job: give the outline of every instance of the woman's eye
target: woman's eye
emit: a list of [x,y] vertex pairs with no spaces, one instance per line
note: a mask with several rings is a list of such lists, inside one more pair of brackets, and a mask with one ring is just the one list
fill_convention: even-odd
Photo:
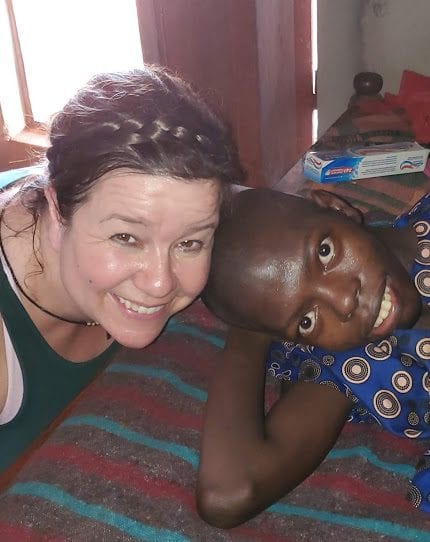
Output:
[[334,243],[330,237],[326,237],[320,244],[318,248],[318,257],[322,264],[326,267],[330,263],[334,256]]
[[112,236],[111,239],[112,239],[122,244],[132,244],[136,243],[136,239],[130,234],[124,233],[120,233]]
[[203,245],[203,242],[199,240],[185,240],[181,242],[180,242],[178,246],[181,251],[186,252],[196,252],[200,251]]
[[304,315],[300,321],[298,330],[299,330],[300,335],[305,336],[306,336],[312,333],[315,327],[316,323],[316,313],[315,308]]

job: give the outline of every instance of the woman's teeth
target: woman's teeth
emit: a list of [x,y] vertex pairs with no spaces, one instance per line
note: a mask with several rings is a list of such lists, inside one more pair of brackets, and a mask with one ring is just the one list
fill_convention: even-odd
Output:
[[119,296],[118,297],[119,301],[128,309],[140,314],[152,314],[160,310],[163,306],[163,305],[152,307],[147,307],[133,303],[126,299]]
[[390,292],[388,286],[386,286],[384,292],[379,313],[374,325],[374,328],[379,327],[385,320],[391,311],[392,305],[391,297]]

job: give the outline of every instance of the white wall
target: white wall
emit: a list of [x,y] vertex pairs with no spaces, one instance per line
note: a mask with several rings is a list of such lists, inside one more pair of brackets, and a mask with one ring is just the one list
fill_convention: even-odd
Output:
[[319,63],[317,83],[317,100],[319,115],[318,135],[321,135],[338,117],[346,108],[350,97],[354,94],[353,81],[354,75],[363,70],[361,29],[360,24],[365,0],[318,0],[318,49]]
[[318,135],[322,134],[344,110],[350,97],[354,92],[352,84],[354,75],[360,71],[375,71],[381,74],[384,80],[383,92],[388,91],[394,93],[398,93],[401,76],[404,69],[409,69],[430,76],[430,0],[318,0],[318,40],[319,60],[317,101],[319,113],[319,124]]
[[366,0],[362,21],[363,49],[363,62],[366,70],[379,72],[384,78],[383,91],[398,93],[401,76],[403,69],[410,69],[426,75],[430,75],[430,0]]

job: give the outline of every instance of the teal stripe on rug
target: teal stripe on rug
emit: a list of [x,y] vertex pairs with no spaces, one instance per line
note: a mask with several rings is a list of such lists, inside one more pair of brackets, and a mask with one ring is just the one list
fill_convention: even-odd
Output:
[[157,450],[175,455],[188,463],[196,470],[198,466],[198,454],[194,449],[168,441],[165,441],[148,436],[129,429],[122,425],[107,418],[93,415],[84,415],[80,416],[74,416],[65,420],[61,425],[64,426],[77,426],[84,425],[98,428],[131,442],[143,445]]
[[157,528],[147,525],[100,505],[88,503],[74,497],[56,486],[44,483],[36,482],[17,482],[6,491],[10,494],[37,497],[47,500],[54,504],[67,509],[80,516],[109,525],[130,536],[140,539],[152,542],[190,542],[190,538],[184,537],[180,532]]
[[268,508],[268,511],[274,513],[284,516],[290,516],[292,515],[344,526],[365,531],[384,535],[384,539],[388,536],[396,538],[400,540],[420,542],[430,542],[430,532],[416,529],[388,521],[371,518],[364,518],[347,516],[340,514],[281,503],[278,503]]
[[157,378],[165,381],[169,383],[181,392],[198,400],[204,402],[207,400],[207,393],[199,388],[190,385],[186,383],[178,376],[174,373],[170,371],[152,366],[148,366],[133,364],[125,364],[113,363],[106,368],[105,372],[124,373],[138,374],[153,378]]
[[[92,426],[115,435],[128,441],[147,446],[154,449],[172,454],[189,463],[193,468],[197,468],[198,464],[198,454],[194,449],[168,441],[157,439],[129,429],[122,425],[105,417],[90,415],[84,415],[80,416],[74,416],[65,420],[61,426],[75,426],[83,425]],[[381,460],[371,451],[366,447],[362,446],[353,448],[339,449],[334,449],[329,452],[327,459],[331,460],[336,459],[347,459],[355,457],[361,457],[376,467],[411,479],[416,470],[409,465],[388,463]]]
[[223,348],[225,343],[224,339],[222,339],[214,334],[209,333],[201,331],[197,326],[195,326],[178,322],[175,318],[171,318],[167,325],[166,330],[173,332],[186,334],[196,338],[202,339],[210,343],[219,348]]
[[399,475],[404,476],[411,479],[417,470],[410,465],[406,464],[389,463],[382,460],[373,452],[368,448],[364,446],[358,446],[353,448],[339,449],[332,449],[327,456],[330,459],[345,459],[355,457],[363,457],[371,464],[386,471],[392,472]]

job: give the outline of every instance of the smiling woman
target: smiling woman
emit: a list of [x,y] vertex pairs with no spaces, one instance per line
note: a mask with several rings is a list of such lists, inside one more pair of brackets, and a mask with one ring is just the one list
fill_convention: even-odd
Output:
[[51,121],[45,167],[40,173],[16,182],[3,190],[1,202],[0,245],[2,256],[0,274],[0,310],[3,322],[0,352],[0,436],[2,443],[0,468],[7,467],[103,367],[118,343],[130,347],[143,348],[155,340],[171,316],[189,305],[200,293],[207,279],[213,239],[223,201],[228,196],[230,183],[242,181],[243,174],[229,129],[185,82],[165,70],[153,66],[133,71],[99,74],[91,79]]

